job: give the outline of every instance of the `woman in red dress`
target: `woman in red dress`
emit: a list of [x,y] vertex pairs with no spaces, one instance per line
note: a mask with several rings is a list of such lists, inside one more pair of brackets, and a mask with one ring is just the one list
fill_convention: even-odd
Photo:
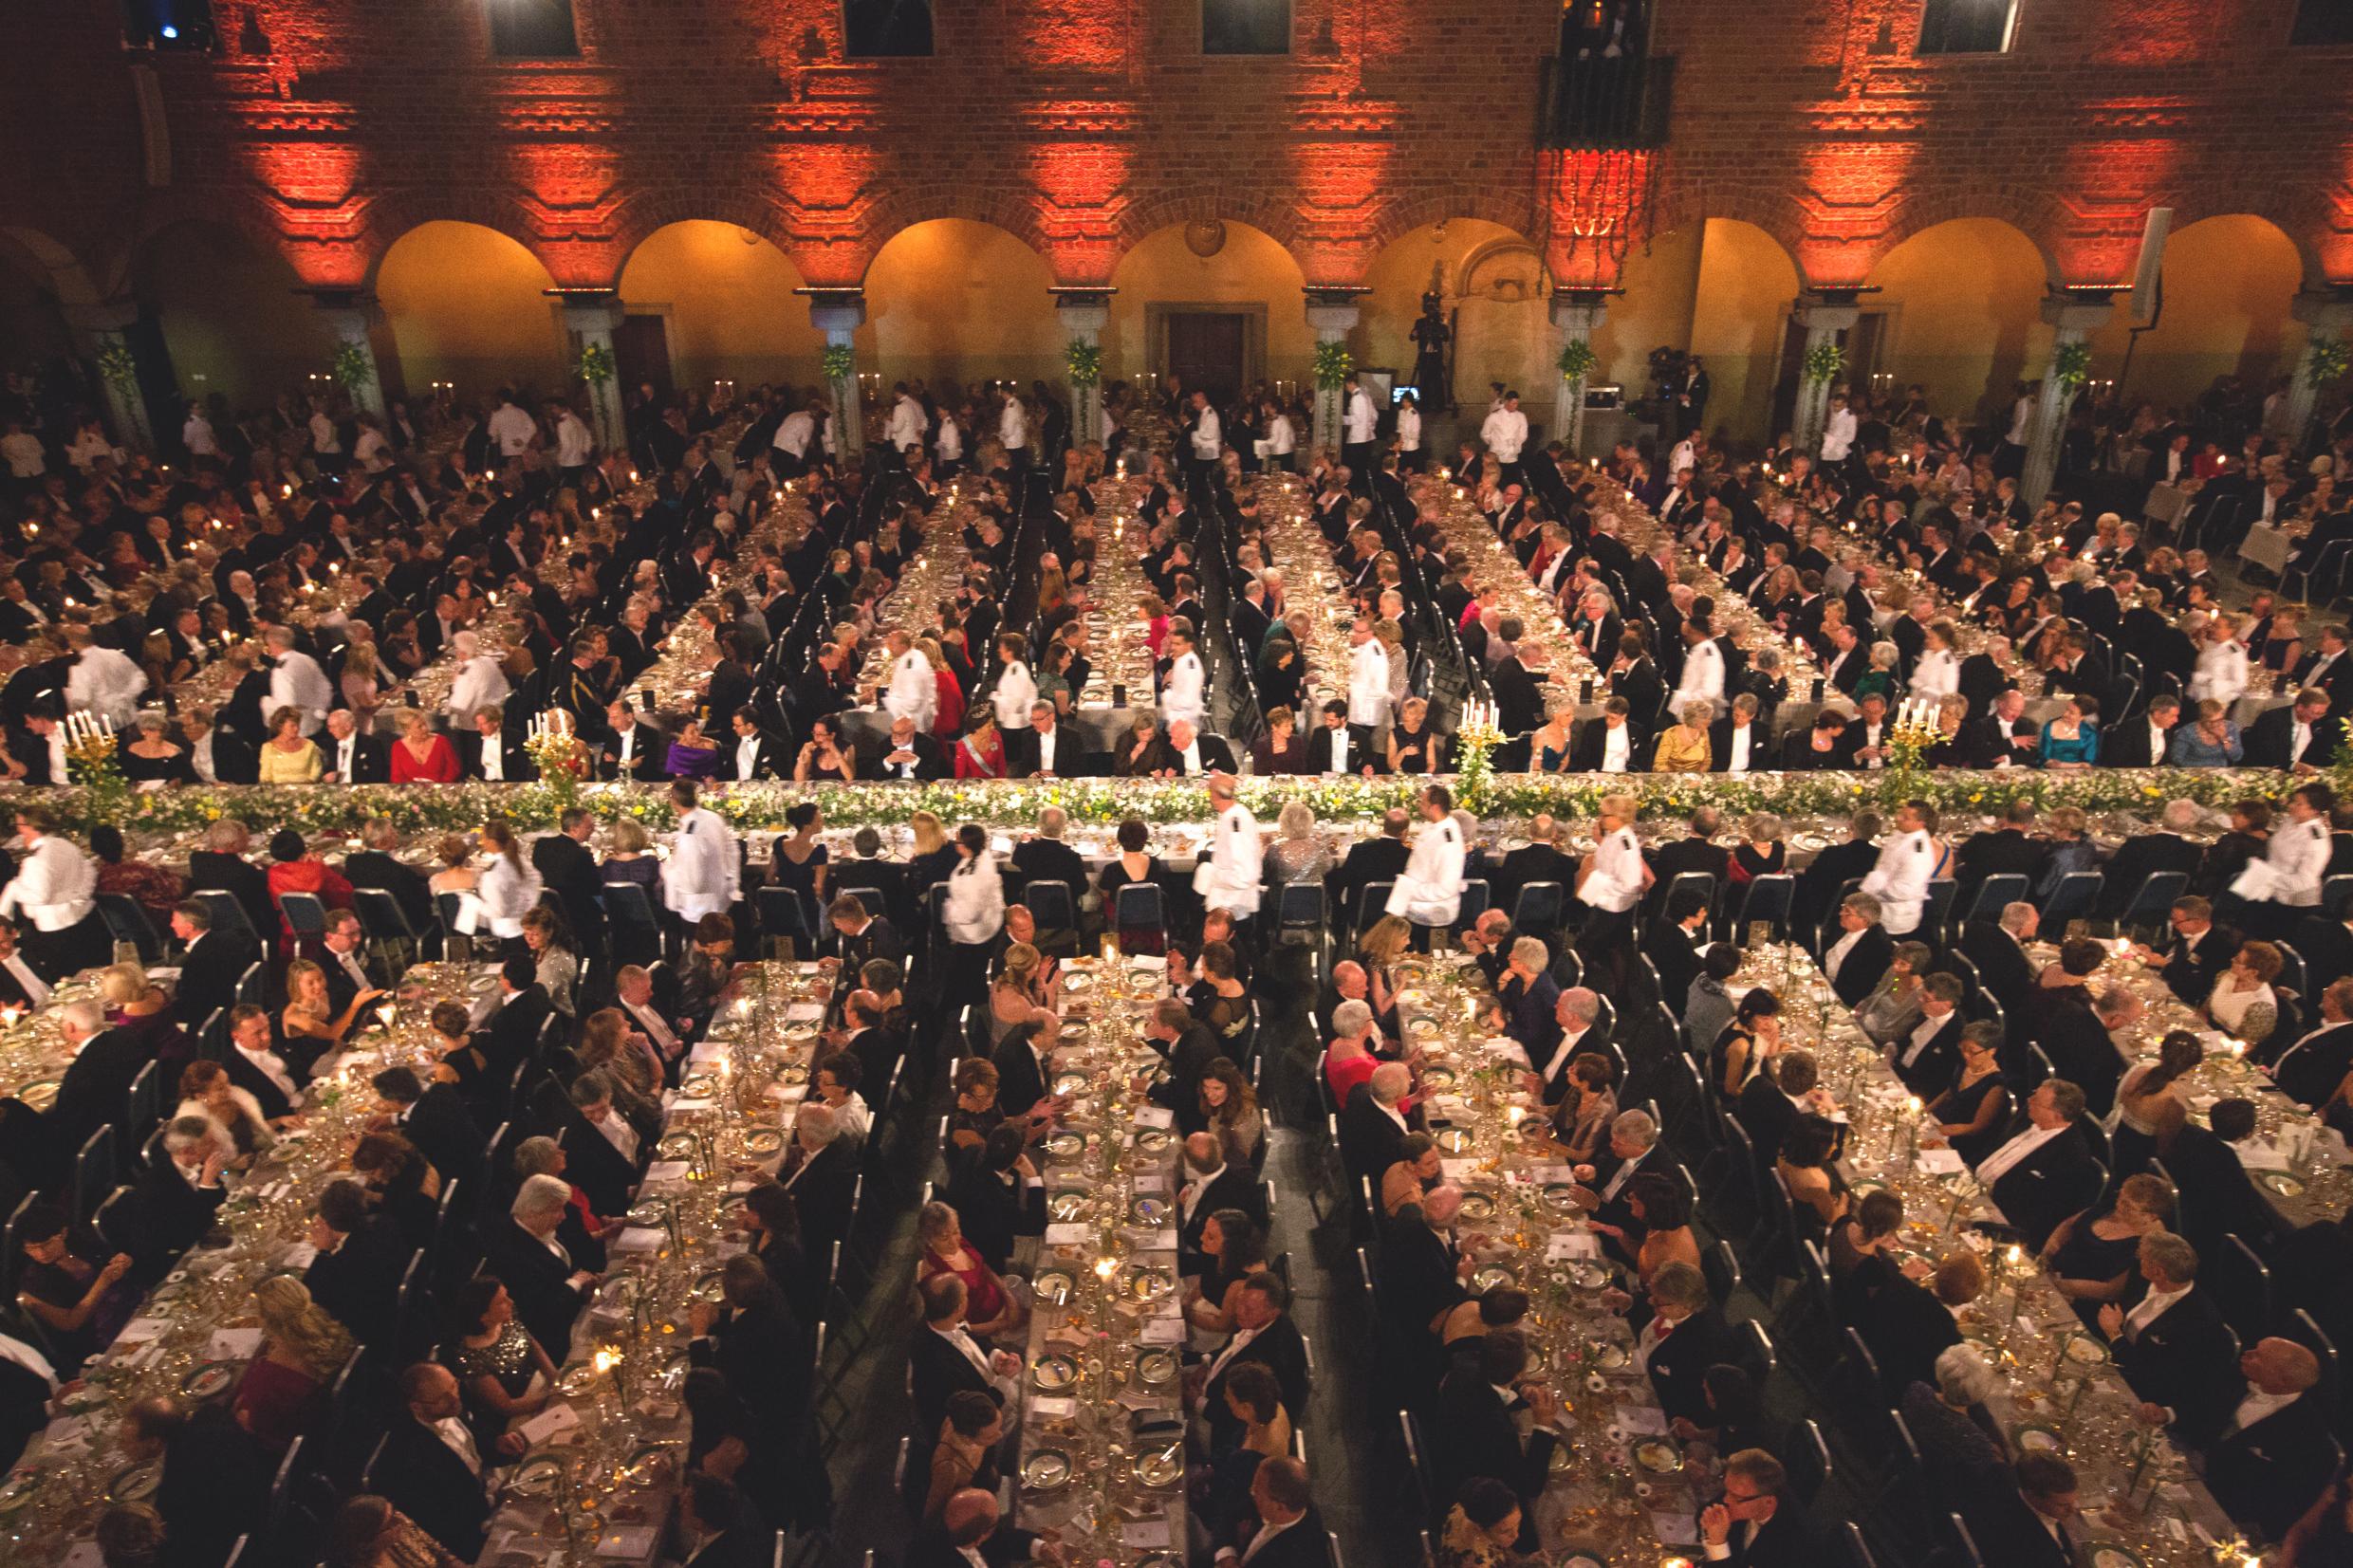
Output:
[[967,1328],[977,1339],[1016,1339],[1026,1323],[1027,1313],[1005,1288],[1003,1282],[986,1261],[964,1241],[956,1209],[943,1202],[926,1203],[918,1220],[924,1246],[919,1263],[919,1282],[943,1274],[953,1274],[965,1283]]
[[402,735],[391,747],[390,764],[391,782],[397,784],[416,783],[455,784],[459,777],[459,765],[454,749],[447,738],[435,733],[423,711],[416,710],[401,710],[396,722]]
[[1007,778],[1008,772],[1004,745],[992,709],[983,706],[973,710],[970,730],[954,749],[954,776],[959,781],[968,779],[993,780]]

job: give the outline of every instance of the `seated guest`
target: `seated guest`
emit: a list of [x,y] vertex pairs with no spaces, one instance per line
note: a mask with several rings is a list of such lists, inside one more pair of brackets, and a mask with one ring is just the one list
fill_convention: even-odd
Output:
[[377,1212],[391,1218],[413,1245],[424,1246],[435,1236],[441,1178],[412,1143],[398,1134],[379,1129],[362,1134],[349,1156],[350,1170],[362,1183]]
[[1936,1356],[1933,1380],[1916,1380],[1905,1390],[1899,1407],[1929,1475],[1938,1478],[1939,1494],[1952,1501],[1973,1503],[2009,1485],[2009,1441],[1985,1403],[2002,1387],[2000,1377],[1974,1344],[1959,1343],[1949,1346]]
[[374,1007],[391,993],[380,988],[360,989],[339,1013],[331,1008],[325,973],[317,963],[298,959],[286,969],[286,987],[288,1000],[281,1015],[282,1054],[306,1079],[320,1058],[345,1045],[354,1031],[376,1022]]
[[361,1183],[339,1177],[321,1190],[306,1239],[316,1253],[302,1281],[315,1301],[363,1343],[384,1348],[389,1344],[398,1287],[413,1254],[393,1220],[373,1213]]
[[1680,1417],[1698,1422],[1707,1417],[1703,1377],[1709,1366],[1739,1360],[1735,1339],[1719,1308],[1713,1302],[1704,1273],[1689,1264],[1671,1263],[1660,1267],[1649,1282],[1648,1303],[1652,1316],[1637,1338],[1636,1360],[1650,1378],[1661,1409],[1670,1419]]
[[2201,1447],[2219,1434],[2232,1416],[2236,1382],[2233,1334],[2211,1297],[2196,1287],[2199,1261],[2194,1247],[2177,1235],[2156,1229],[2139,1239],[2139,1271],[2147,1290],[2129,1310],[2112,1301],[2101,1308],[2098,1319],[2118,1368],[2143,1401],[2138,1412],[2147,1424],[2166,1426],[2192,1447]]
[[150,1503],[164,1523],[169,1564],[207,1565],[224,1562],[239,1538],[250,1534],[255,1521],[265,1517],[272,1472],[267,1456],[222,1405],[190,1409],[168,1396],[140,1399],[125,1412],[115,1438],[121,1455],[133,1465],[160,1467]]
[[2294,1341],[2277,1337],[2261,1338],[2242,1354],[2237,1364],[2244,1388],[2218,1438],[2206,1448],[2203,1481],[2233,1519],[2249,1522],[2272,1539],[2287,1537],[2307,1503],[2329,1480],[2326,1401],[2318,1390],[2322,1368],[2312,1350]]
[[[1534,1503],[1548,1483],[1551,1454],[1561,1439],[1562,1414],[1549,1386],[1540,1378],[1521,1382],[1530,1354],[1527,1338],[1517,1330],[1487,1334],[1478,1339],[1475,1356],[1458,1359],[1440,1382],[1431,1420],[1433,1454],[1443,1486],[1457,1490],[1475,1477],[1501,1481],[1516,1496],[1524,1523],[1517,1543],[1524,1548],[1534,1545]],[[1513,1418],[1512,1404],[1524,1398],[1535,1424],[1524,1438]]]
[[219,1139],[236,1150],[232,1167],[249,1166],[253,1157],[275,1146],[277,1134],[252,1094],[232,1081],[222,1063],[201,1060],[183,1068],[179,1080],[180,1100],[175,1116],[206,1117],[213,1122]]
[[1305,1464],[1286,1453],[1263,1459],[1251,1471],[1250,1494],[1255,1520],[1236,1520],[1219,1531],[1214,1560],[1216,1568],[1234,1568],[1246,1561],[1253,1568],[1322,1568],[1330,1559],[1325,1532],[1312,1502]]
[[1859,891],[1847,895],[1841,903],[1838,917],[1840,935],[1830,941],[1824,950],[1823,969],[1838,998],[1849,1007],[1859,1006],[1882,979],[1893,958],[1893,939],[1881,922],[1881,907],[1877,896]]
[[2238,766],[2245,754],[2238,725],[2228,717],[2226,704],[2212,698],[2196,702],[2195,722],[2177,725],[2172,731],[2165,764],[2177,767],[2222,767]]
[[926,1203],[917,1219],[924,1248],[918,1259],[917,1282],[945,1274],[958,1278],[966,1287],[967,1331],[983,1341],[993,1339],[1018,1340],[1028,1320],[1028,1313],[987,1262],[965,1243],[956,1210],[947,1203]]
[[1958,1036],[1958,1062],[1947,1086],[1928,1105],[1928,1115],[1937,1123],[1936,1134],[1973,1167],[1997,1147],[2011,1117],[2012,1100],[2001,1072],[1997,1054],[2002,1029],[1988,1022],[1967,1024]]
[[2101,1169],[2076,1125],[2085,1110],[2083,1090],[2063,1079],[2051,1079],[2039,1085],[2028,1100],[2024,1124],[1974,1168],[1977,1180],[1991,1190],[1995,1205],[2031,1248],[2040,1251],[2063,1220],[2087,1207],[2103,1183]]
[[1699,1528],[1705,1555],[1710,1561],[1728,1561],[1741,1568],[1798,1568],[1814,1561],[1804,1514],[1794,1501],[1783,1498],[1787,1471],[1779,1461],[1762,1449],[1751,1448],[1732,1453],[1724,1463],[1722,1498],[1700,1510]]
[[171,912],[185,895],[185,880],[165,867],[125,858],[125,846],[120,828],[103,822],[89,829],[90,854],[96,858],[96,891],[106,894],[119,894],[133,899],[157,924],[168,921]]
[[132,1256],[117,1253],[98,1263],[99,1246],[75,1247],[69,1240],[67,1212],[59,1205],[36,1198],[26,1205],[12,1226],[24,1259],[17,1283],[17,1304],[43,1332],[53,1365],[70,1375],[91,1356],[105,1348],[137,1308],[137,1292],[126,1280],[136,1264]]
[[1232,1310],[1236,1326],[1233,1334],[1198,1373],[1199,1402],[1197,1411],[1208,1425],[1212,1456],[1229,1452],[1239,1444],[1245,1420],[1232,1410],[1224,1395],[1225,1378],[1235,1367],[1251,1362],[1263,1363],[1275,1376],[1287,1410],[1305,1410],[1308,1393],[1308,1373],[1305,1342],[1288,1314],[1289,1293],[1280,1277],[1271,1272],[1254,1273],[1245,1280]]
[[383,1449],[369,1471],[368,1483],[455,1557],[470,1562],[481,1555],[499,1467],[524,1454],[528,1441],[518,1432],[497,1433],[496,1424],[470,1421],[458,1381],[448,1368],[428,1361],[410,1366],[401,1376],[402,1407],[388,1425]]
[[440,1347],[439,1359],[457,1379],[469,1411],[486,1429],[500,1430],[543,1409],[553,1395],[556,1368],[543,1345],[518,1318],[514,1301],[496,1274],[478,1273],[458,1286],[450,1310],[451,1332]]
[[[350,909],[352,887],[343,875],[318,859],[301,835],[287,828],[272,835],[268,847],[273,862],[267,875],[267,887],[273,901],[289,892],[315,895],[327,910]],[[279,922],[281,940],[288,945],[296,940],[292,923],[281,913]]]
[[269,1454],[280,1454],[311,1425],[324,1407],[326,1390],[351,1357],[356,1345],[349,1331],[315,1302],[302,1282],[280,1274],[264,1280],[253,1291],[264,1337],[261,1350],[246,1369],[231,1404],[236,1420]]
[[559,1178],[538,1174],[525,1180],[510,1206],[509,1216],[484,1239],[488,1264],[512,1296],[513,1315],[536,1344],[569,1346],[571,1327],[598,1275],[579,1266],[555,1238],[571,1204],[571,1187]]
[[1910,1036],[1922,1019],[1921,984],[1933,961],[1932,950],[1925,944],[1910,941],[1895,944],[1887,974],[1854,1011],[1856,1023],[1874,1042],[1883,1046]]
[[1790,733],[1783,742],[1780,766],[1783,771],[1812,771],[1840,770],[1848,766],[1844,736],[1849,724],[1845,715],[1826,707],[1818,713],[1810,729]]
[[166,1160],[151,1170],[139,1186],[139,1215],[142,1245],[137,1250],[141,1277],[159,1278],[178,1256],[215,1229],[219,1208],[227,1195],[220,1176],[234,1154],[233,1145],[217,1141],[210,1119],[182,1116],[167,1124],[164,1134]]
[[2243,943],[2232,956],[2227,968],[2205,999],[2205,1010],[2212,1023],[2224,1033],[2259,1044],[2270,1039],[2279,1016],[2278,999],[2270,983],[2278,976],[2285,963],[2278,948],[2270,942]]

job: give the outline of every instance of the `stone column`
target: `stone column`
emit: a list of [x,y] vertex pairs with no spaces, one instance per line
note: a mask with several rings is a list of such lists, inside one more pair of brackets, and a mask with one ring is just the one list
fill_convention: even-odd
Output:
[[90,356],[99,367],[99,380],[117,441],[126,449],[155,450],[156,445],[141,390],[135,377],[120,384],[105,372],[107,366],[132,363],[133,351],[126,331],[138,319],[138,306],[131,301],[67,307],[69,323],[84,335]]
[[363,371],[348,384],[338,376],[337,381],[357,410],[382,416],[386,408],[380,369],[370,336],[380,315],[376,299],[354,290],[318,290],[312,294],[313,302],[336,341],[334,369],[339,371],[351,348],[365,358]]
[[[1549,315],[1556,334],[1553,359],[1555,376],[1560,358],[1570,342],[1589,342],[1592,334],[1603,323],[1608,299],[1605,291],[1556,287],[1550,301]],[[1587,374],[1561,378],[1558,390],[1559,400],[1554,435],[1571,455],[1583,455]]]
[[2319,389],[2311,381],[2311,371],[2318,348],[2325,341],[2342,338],[2353,325],[2353,298],[2339,293],[2301,293],[2290,303],[2294,318],[2307,326],[2307,338],[2293,373],[2288,392],[2285,419],[2291,449],[2300,452],[2309,433]]
[[621,323],[623,312],[615,295],[601,291],[595,294],[571,294],[564,297],[564,322],[574,342],[573,373],[579,374],[582,360],[592,348],[601,350],[607,370],[602,381],[584,377],[590,401],[591,426],[602,451],[626,452],[627,441],[613,334]]
[[862,287],[822,288],[806,287],[795,291],[808,298],[812,325],[825,335],[827,359],[841,361],[841,372],[825,376],[834,410],[840,460],[846,466],[859,460],[863,453],[862,411],[855,355],[843,355],[836,351],[854,349],[854,333],[866,320]]
[[2029,509],[2038,508],[2053,483],[2069,411],[2084,383],[2062,386],[2057,374],[2060,353],[2069,345],[2084,342],[2112,317],[2112,302],[2109,290],[2074,290],[2044,299],[2041,318],[2055,329],[2051,361],[2043,378],[2030,419],[2029,446],[2020,484],[2020,495]]
[[[1365,290],[1359,288],[1320,288],[1311,286],[1306,289],[1306,318],[1319,344],[1344,342],[1347,336],[1361,322],[1362,310],[1356,300]],[[1315,387],[1310,442],[1317,451],[1328,447],[1336,451],[1342,445],[1343,387]]]
[[[1070,348],[1081,343],[1100,350],[1102,331],[1108,325],[1110,290],[1059,289],[1054,290],[1058,320],[1066,334],[1065,359]],[[1099,360],[1095,379],[1086,382],[1065,375],[1070,410],[1070,442],[1076,448],[1100,438],[1102,368]]]
[[1806,378],[1805,367],[1821,345],[1837,345],[1839,334],[1854,327],[1860,320],[1860,309],[1851,304],[1801,304],[1792,317],[1806,331],[1800,366],[1800,379],[1793,423],[1797,450],[1809,455],[1819,453],[1834,380],[1816,381]]

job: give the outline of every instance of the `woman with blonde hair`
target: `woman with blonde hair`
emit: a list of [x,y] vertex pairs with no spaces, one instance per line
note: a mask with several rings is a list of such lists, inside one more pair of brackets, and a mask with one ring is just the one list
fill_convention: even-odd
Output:
[[615,821],[608,833],[609,849],[599,869],[604,885],[626,884],[641,887],[654,909],[663,908],[660,861],[650,854],[653,844],[652,836],[642,823],[625,816]]
[[259,1444],[272,1452],[283,1452],[312,1419],[329,1385],[352,1356],[355,1346],[351,1333],[313,1301],[306,1285],[289,1274],[266,1278],[253,1291],[264,1337],[262,1348],[241,1379],[232,1408],[236,1420]]
[[179,1102],[174,1116],[203,1116],[212,1124],[216,1144],[237,1152],[230,1165],[232,1170],[250,1162],[251,1157],[275,1146],[277,1135],[253,1095],[232,1081],[225,1068],[214,1061],[197,1061],[183,1068],[178,1080]]
[[908,878],[909,890],[918,900],[932,886],[947,879],[960,861],[960,856],[938,817],[928,811],[917,811],[908,818],[912,839]]
[[355,641],[347,647],[339,685],[344,705],[354,714],[360,733],[372,733],[374,719],[380,708],[380,685],[376,647],[372,641]]
[[[286,970],[287,1004],[281,1014],[282,1034],[289,1055],[316,1057],[342,1045],[363,1013],[388,992],[379,988],[360,989],[339,1015],[332,1009],[324,968],[310,960],[295,960]],[[295,1046],[297,1041],[320,1042],[315,1046]]]
[[324,770],[324,760],[316,745],[302,734],[302,713],[292,707],[281,707],[269,716],[270,738],[261,748],[257,782],[262,784],[317,784]]
[[429,889],[435,894],[451,893],[471,894],[478,884],[479,875],[471,864],[474,847],[472,835],[451,833],[443,836],[436,846],[436,854],[443,867],[429,877]]
[[168,1069],[192,1054],[188,1037],[171,1011],[171,998],[149,980],[143,968],[134,961],[113,965],[100,972],[99,987],[110,1027],[128,1033],[139,1042],[142,1055],[163,1061]]
[[1319,879],[1334,866],[1330,850],[1316,832],[1317,821],[1313,809],[1305,801],[1293,799],[1284,803],[1277,821],[1277,838],[1267,848],[1264,862],[1269,882],[1277,885]]
[[1032,944],[1016,942],[1006,948],[1001,968],[991,987],[990,1029],[992,1048],[1015,1028],[1029,1026],[1038,1040],[1051,1042],[1060,1032],[1060,1018],[1051,1005],[1053,994],[1042,952]]
[[1695,698],[1685,702],[1675,722],[1660,732],[1654,758],[1655,773],[1706,773],[1712,766],[1712,747],[1708,730],[1714,714],[1714,705],[1705,698]]
[[1403,917],[1385,913],[1360,937],[1357,958],[1366,971],[1368,982],[1367,999],[1385,1033],[1393,1031],[1395,1002],[1394,968],[1403,958],[1411,942],[1412,927]]

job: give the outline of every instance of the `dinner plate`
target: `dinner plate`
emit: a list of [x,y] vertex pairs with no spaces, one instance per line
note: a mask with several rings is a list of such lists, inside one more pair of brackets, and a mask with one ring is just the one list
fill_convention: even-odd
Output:
[[2106,1345],[2086,1334],[2077,1333],[2068,1336],[2064,1346],[2064,1354],[2066,1359],[2082,1366],[2098,1366],[2106,1364],[2111,1358]]
[[659,1157],[666,1160],[690,1160],[697,1153],[697,1146],[694,1136],[686,1134],[672,1134],[662,1138],[658,1145],[657,1152]]
[[624,1484],[633,1489],[651,1489],[666,1485],[676,1473],[676,1456],[675,1446],[668,1444],[651,1444],[638,1448],[624,1462],[617,1473]]
[[1166,1200],[1150,1196],[1139,1196],[1131,1202],[1128,1212],[1130,1220],[1137,1224],[1157,1227],[1164,1224],[1169,1212],[1169,1206]]
[[157,1492],[160,1482],[160,1467],[154,1465],[139,1465],[126,1467],[115,1473],[104,1490],[108,1502],[125,1503],[146,1501]]
[[547,1498],[555,1493],[564,1472],[564,1462],[558,1455],[545,1453],[523,1460],[509,1476],[508,1488],[513,1495],[528,1499]]
[[1417,1040],[1425,1040],[1435,1037],[1439,1031],[1439,1026],[1436,1021],[1429,1018],[1416,1018],[1411,1021],[1408,1026],[1409,1035]]
[[1479,1269],[1473,1275],[1471,1284],[1474,1294],[1483,1294],[1491,1289],[1514,1284],[1516,1281],[1512,1272],[1504,1266],[1491,1264]]
[[1170,1133],[1163,1129],[1149,1128],[1139,1130],[1132,1136],[1131,1146],[1142,1153],[1155,1154],[1165,1152],[1173,1141]]
[[1090,1074],[1075,1070],[1066,1070],[1056,1074],[1052,1081],[1052,1092],[1058,1095],[1079,1095],[1087,1089],[1094,1080]]
[[771,1127],[757,1127],[747,1130],[743,1135],[743,1146],[747,1153],[754,1157],[766,1157],[780,1153],[785,1146],[785,1134],[782,1129]]
[[1080,1374],[1077,1363],[1069,1356],[1056,1353],[1040,1357],[1031,1367],[1030,1376],[1033,1387],[1049,1393],[1058,1393],[1074,1386]]
[[1134,1467],[1136,1477],[1144,1486],[1158,1488],[1174,1485],[1183,1478],[1185,1467],[1180,1450],[1176,1448],[1155,1449],[1139,1456]]
[[2020,1452],[2063,1452],[2066,1447],[2064,1439],[2058,1431],[2048,1427],[2031,1423],[2024,1423],[2012,1428],[2011,1437],[2013,1448]]
[[1593,1356],[1594,1365],[1604,1371],[1615,1371],[1624,1369],[1629,1363],[1629,1355],[1624,1347],[1614,1342],[1605,1342],[1596,1346]]
[[1655,1474],[1671,1474],[1680,1469],[1683,1462],[1680,1452],[1673,1443],[1661,1438],[1653,1438],[1636,1444],[1633,1449],[1634,1460],[1641,1468]]
[[1159,1387],[1174,1380],[1179,1369],[1178,1358],[1174,1353],[1165,1349],[1145,1350],[1137,1356],[1135,1367],[1137,1380],[1145,1387]]
[[568,1398],[578,1398],[592,1393],[601,1376],[593,1363],[582,1362],[561,1369],[556,1380],[557,1390]]
[[1574,1261],[1569,1269],[1571,1280],[1578,1288],[1585,1290],[1597,1290],[1604,1288],[1611,1282],[1611,1271],[1608,1264],[1590,1259]]
[[1473,1146],[1473,1138],[1469,1130],[1457,1128],[1444,1128],[1434,1134],[1436,1143],[1444,1153],[1457,1155],[1466,1153]]
[[1576,1211],[1576,1186],[1571,1183],[1555,1182],[1547,1184],[1542,1190],[1543,1202],[1547,1210],[1557,1214],[1567,1214]]
[[1077,1219],[1086,1211],[1091,1195],[1083,1189],[1066,1189],[1052,1193],[1047,1200],[1049,1218],[1059,1222],[1069,1222]]
[[630,1225],[641,1227],[657,1227],[665,1224],[671,1212],[670,1207],[666,1201],[658,1198],[649,1198],[638,1203],[627,1211],[625,1218]]
[[1067,973],[1064,978],[1062,987],[1065,992],[1073,995],[1082,994],[1092,989],[1095,982],[1091,976],[1081,973]]
[[2283,1171],[2268,1171],[2259,1173],[2258,1179],[2264,1187],[2279,1196],[2293,1198],[2301,1196],[2306,1190],[2304,1183],[2289,1173]]
[[1458,1212],[1463,1219],[1476,1222],[1488,1220],[1493,1216],[1496,1207],[1494,1197],[1490,1193],[1474,1190],[1463,1193]]
[[1575,1459],[1573,1450],[1567,1443],[1557,1443],[1552,1446],[1547,1458],[1547,1469],[1549,1474],[1556,1476],[1567,1473],[1573,1466]]
[[234,1363],[224,1361],[213,1361],[198,1366],[186,1374],[181,1383],[182,1392],[197,1401],[209,1401],[229,1391],[237,1382],[238,1369]]
[[709,1074],[689,1075],[681,1080],[678,1090],[680,1098],[709,1098],[720,1087],[716,1076]]
[[1082,1153],[1084,1148],[1084,1138],[1083,1134],[1065,1129],[1050,1133],[1044,1141],[1045,1150],[1050,1155],[1059,1159],[1067,1159]]
[[44,1080],[27,1085],[18,1092],[17,1098],[30,1109],[40,1112],[46,1112],[54,1105],[60,1085],[57,1080]]
[[1041,1269],[1032,1279],[1032,1291],[1037,1299],[1048,1305],[1059,1306],[1067,1302],[1076,1291],[1076,1278],[1070,1272],[1057,1267]]
[[1455,1073],[1449,1067],[1425,1067],[1422,1076],[1422,1084],[1425,1091],[1433,1094],[1450,1092],[1458,1081]]
[[702,1303],[715,1303],[723,1300],[725,1295],[724,1271],[720,1269],[713,1269],[699,1276],[695,1282],[689,1293],[691,1301]]
[[1151,1265],[1137,1265],[1130,1268],[1125,1283],[1126,1292],[1136,1299],[1147,1301],[1156,1301],[1176,1288],[1176,1280],[1171,1270],[1165,1267]]
[[2086,1546],[2086,1556],[2091,1568],[2146,1568],[2140,1556],[2128,1546],[2118,1541],[2095,1541]]
[[1033,1451],[1023,1460],[1021,1474],[1024,1487],[1035,1491],[1050,1491],[1058,1489],[1068,1484],[1074,1473],[1074,1465],[1067,1455],[1057,1449],[1046,1448]]
[[778,1075],[778,1081],[788,1087],[806,1084],[809,1080],[809,1069],[806,1063],[796,1062],[787,1064]]

